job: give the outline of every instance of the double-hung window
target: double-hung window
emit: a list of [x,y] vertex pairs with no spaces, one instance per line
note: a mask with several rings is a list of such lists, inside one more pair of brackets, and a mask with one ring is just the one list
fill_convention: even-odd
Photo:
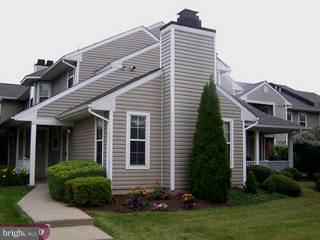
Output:
[[291,122],[292,122],[292,112],[288,111],[287,112],[287,120]]
[[71,88],[75,83],[75,70],[74,68],[70,68],[69,70],[68,68],[67,80],[68,88]]
[[303,112],[299,112],[298,115],[298,122],[300,126],[307,127],[307,114]]
[[38,84],[38,103],[42,102],[48,99],[49,97],[50,99],[51,91],[51,87],[50,83],[40,82]]
[[126,152],[127,150],[126,159],[126,169],[149,169],[150,165],[149,157],[150,137],[150,114],[142,112],[127,112],[126,141]]
[[233,119],[223,119],[224,123],[223,127],[224,131],[224,135],[226,142],[227,146],[227,150],[230,162],[230,167],[232,168],[234,167],[233,150]]
[[103,163],[103,151],[104,133],[104,122],[102,119],[98,118],[96,118],[95,121],[95,158],[96,162],[102,165]]

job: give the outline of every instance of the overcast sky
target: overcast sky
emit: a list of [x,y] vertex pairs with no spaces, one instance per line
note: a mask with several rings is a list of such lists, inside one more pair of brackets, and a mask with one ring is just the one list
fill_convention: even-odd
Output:
[[241,81],[255,82],[265,80],[285,84],[302,90],[313,91],[320,94],[320,58],[320,2],[315,0],[288,1],[284,0],[233,0],[163,0],[159,1],[141,0],[132,1],[82,0],[27,0],[0,0],[0,82],[19,83],[23,76],[33,71],[33,65],[38,58],[42,58],[56,60],[67,53],[113,35],[141,25],[147,26],[159,21],[167,22],[176,19],[176,13],[185,8],[197,10],[204,26],[217,29],[217,50],[220,56],[232,69],[232,78]]

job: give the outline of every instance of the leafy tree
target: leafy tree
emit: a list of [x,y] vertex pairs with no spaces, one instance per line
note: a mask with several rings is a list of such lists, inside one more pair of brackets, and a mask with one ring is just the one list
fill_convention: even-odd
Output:
[[227,151],[226,141],[224,137],[223,122],[221,118],[219,101],[215,85],[211,77],[204,87],[198,112],[198,116],[195,133],[194,134],[192,151],[190,155],[189,170],[189,184],[191,192],[198,198],[214,202],[225,202],[227,199],[231,184],[230,178],[231,178],[230,162]]

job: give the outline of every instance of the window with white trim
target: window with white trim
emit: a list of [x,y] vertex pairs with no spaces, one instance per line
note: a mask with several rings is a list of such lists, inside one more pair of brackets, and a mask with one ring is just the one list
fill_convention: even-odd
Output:
[[307,113],[301,112],[299,112],[298,115],[298,122],[300,126],[307,127]]
[[95,161],[100,164],[102,165],[103,163],[103,151],[104,133],[104,123],[102,119],[98,118],[96,118],[95,121]]
[[134,112],[127,112],[127,131],[126,135],[127,141],[126,145],[127,147],[126,162],[126,166],[129,170],[130,168],[135,169],[141,169],[139,168],[145,169],[149,168],[149,156],[150,136],[149,138],[150,132],[150,113]]
[[50,99],[51,93],[51,87],[50,83],[40,82],[38,84],[38,103],[42,102],[48,99],[49,97]]
[[291,122],[292,122],[292,112],[288,111],[287,112],[287,120]]
[[75,70],[74,68],[70,68],[68,69],[67,80],[68,88],[71,88],[75,83]]
[[232,168],[234,167],[233,150],[233,120],[231,119],[225,119],[223,120],[224,122],[223,128],[224,130],[224,135],[226,142],[227,146],[227,150],[230,162],[230,167]]

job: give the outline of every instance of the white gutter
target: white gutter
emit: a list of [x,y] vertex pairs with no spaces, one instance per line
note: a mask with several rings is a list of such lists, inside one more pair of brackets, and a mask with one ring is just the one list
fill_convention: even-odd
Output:
[[92,112],[92,108],[89,104],[88,108],[88,112],[93,115],[99,118],[108,123],[110,121],[108,119],[98,114],[93,111]]

